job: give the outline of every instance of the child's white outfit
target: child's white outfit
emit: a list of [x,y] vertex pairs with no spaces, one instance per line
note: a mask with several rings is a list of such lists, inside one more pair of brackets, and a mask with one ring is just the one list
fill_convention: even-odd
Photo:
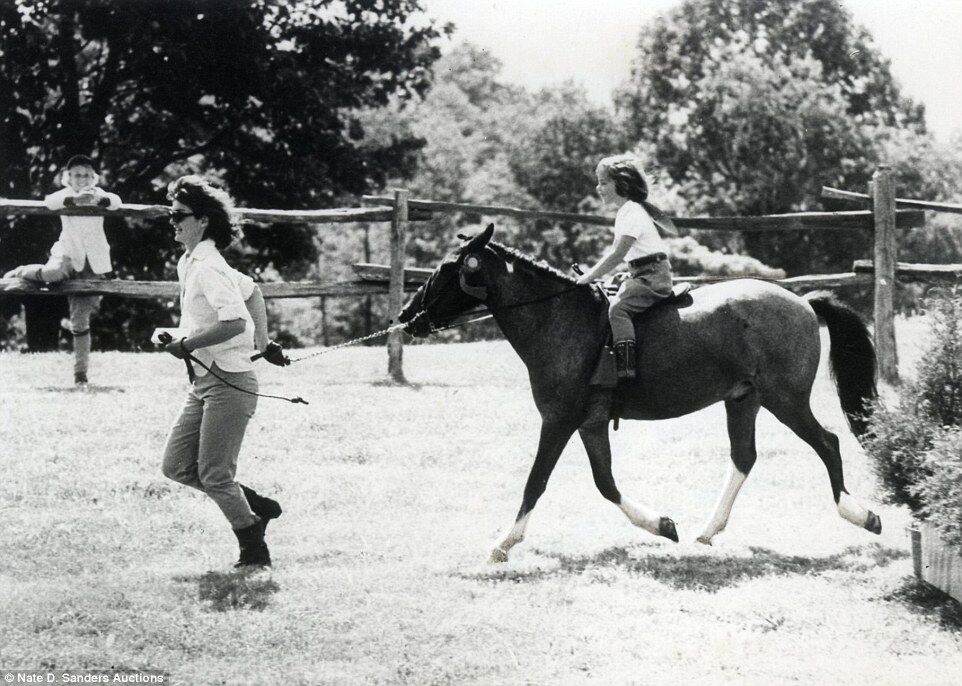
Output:
[[[69,279],[101,279],[112,270],[109,247],[103,228],[103,216],[61,215],[62,230],[58,241],[52,246],[49,259],[45,264],[23,265],[5,274],[5,278],[21,278],[42,283],[54,283]],[[68,299],[71,331],[74,344],[74,361],[75,382],[86,382],[91,344],[90,335],[90,318],[99,305],[102,296],[70,295]],[[80,194],[69,187],[46,196],[44,203],[48,209],[59,210],[71,205],[71,200]],[[103,191],[104,195],[98,204],[109,209],[115,209],[122,204],[121,198],[116,194]]]
[[672,293],[672,275],[665,242],[660,235],[654,221],[645,207],[635,201],[626,201],[617,212],[614,227],[615,240],[625,235],[635,238],[625,257],[631,272],[631,277],[623,281],[617,294],[610,299],[609,318],[615,345],[626,341],[635,342],[635,334],[632,316],[645,310]]

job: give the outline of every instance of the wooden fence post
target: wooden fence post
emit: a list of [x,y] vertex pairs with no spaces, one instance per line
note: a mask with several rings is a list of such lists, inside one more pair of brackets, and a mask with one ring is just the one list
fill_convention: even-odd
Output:
[[[389,310],[391,318],[395,318],[403,305],[404,293],[404,270],[406,235],[409,216],[408,201],[410,191],[397,189],[394,195],[393,212],[391,225],[390,244]],[[389,334],[387,342],[388,354],[388,372],[393,381],[406,384],[402,366],[403,342],[401,331],[395,331]]]
[[881,378],[887,383],[897,384],[899,380],[894,321],[894,297],[895,293],[897,249],[895,187],[893,173],[890,167],[880,166],[873,175],[873,183],[870,192],[873,198],[874,229],[874,320],[875,342]]

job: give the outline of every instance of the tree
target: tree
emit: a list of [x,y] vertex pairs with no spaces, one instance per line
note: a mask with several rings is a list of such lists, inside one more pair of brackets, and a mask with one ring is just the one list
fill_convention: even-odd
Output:
[[[835,0],[688,0],[641,31],[633,76],[616,98],[634,139],[652,144],[657,162],[677,184],[693,211],[717,214],[754,214],[821,209],[820,185],[865,187],[880,150],[875,141],[889,126],[924,131],[924,109],[901,95],[886,61],[875,48],[867,31],[854,25],[850,14]],[[808,232],[796,234],[754,234],[745,236],[744,244],[756,257],[794,273],[815,268],[849,267],[852,257],[868,245],[864,235]]]
[[[419,0],[229,0],[199,4],[193,0],[110,2],[106,0],[20,0],[0,4],[0,158],[0,194],[10,197],[39,197],[49,191],[54,172],[71,153],[93,154],[120,196],[131,202],[162,202],[165,183],[178,173],[198,169],[218,175],[242,205],[293,209],[327,207],[348,194],[360,194],[409,163],[419,142],[405,137],[381,147],[360,145],[365,135],[355,112],[422,94],[429,85],[429,68],[440,54],[432,42],[444,31],[428,20],[408,21],[421,9]],[[162,222],[143,222],[111,237],[119,274],[157,279],[171,273],[173,244]],[[246,231],[249,250],[242,255],[254,270],[273,263],[288,273],[303,273],[315,255],[309,227],[276,226]],[[1,236],[0,269],[25,261],[42,261],[55,235],[54,222],[15,218]]]
[[[542,90],[534,99],[530,112],[540,114],[539,118],[532,117],[530,129],[511,149],[511,165],[518,183],[542,208],[568,212],[589,212],[599,210],[598,204],[594,202],[596,181],[594,170],[599,160],[607,156],[625,151],[630,146],[617,125],[612,112],[591,104],[584,89],[570,84],[564,84],[558,88]],[[558,222],[537,222],[519,237],[537,254],[558,265],[591,261],[610,243],[610,231],[605,227]]]
[[[958,133],[949,141],[941,142],[929,134],[892,130],[883,142],[884,153],[883,160],[894,169],[897,197],[962,204],[962,134]],[[932,213],[926,217],[926,226],[910,230],[899,237],[898,260],[904,262],[935,263],[962,263],[962,218],[954,214]],[[920,284],[900,284],[898,305],[908,310],[916,310],[926,287]]]
[[[501,64],[483,49],[465,42],[440,59],[436,66],[436,82],[423,102],[371,113],[364,127],[381,132],[373,138],[383,145],[399,130],[427,141],[417,156],[415,173],[395,181],[411,189],[413,195],[454,202],[501,205],[578,212],[584,199],[594,195],[594,167],[600,157],[625,150],[625,137],[619,134],[612,112],[590,104],[583,88],[568,84],[534,93],[500,82]],[[533,222],[497,217],[499,239],[560,265],[592,258],[598,249],[594,228],[543,221]],[[482,216],[468,214],[437,218],[429,231],[419,231],[408,246],[416,264],[431,264],[451,246],[457,232],[481,222]]]

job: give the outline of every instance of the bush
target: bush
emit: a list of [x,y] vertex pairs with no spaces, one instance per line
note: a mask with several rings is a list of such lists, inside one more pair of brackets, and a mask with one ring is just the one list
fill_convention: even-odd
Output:
[[917,472],[920,478],[919,482],[911,489],[913,493],[923,504],[919,512],[921,517],[935,525],[939,530],[943,541],[951,545],[962,546],[962,430],[952,426],[941,431],[931,449],[923,455],[923,468]]
[[911,405],[907,406],[903,397],[895,410],[886,409],[879,400],[875,402],[867,433],[861,439],[867,452],[874,457],[874,469],[885,490],[884,501],[906,505],[916,514],[921,515],[925,505],[915,493],[916,486],[923,478],[919,471],[925,469],[927,452],[931,450],[940,428],[920,407]]
[[689,275],[744,276],[774,279],[783,279],[786,275],[784,270],[770,267],[755,258],[741,254],[731,254],[714,251],[700,244],[691,235],[669,240],[670,254],[673,271],[679,275]]
[[942,426],[962,426],[962,293],[955,287],[948,294],[930,299],[926,304],[926,309],[931,319],[930,346],[925,352],[920,363],[917,378],[913,389],[917,402],[924,404],[926,412]]
[[896,407],[890,410],[877,402],[863,444],[875,460],[874,468],[887,493],[887,501],[907,505],[918,518],[929,522],[938,528],[947,542],[962,544],[962,294],[956,287],[925,302],[925,308],[930,320],[930,338],[922,356],[916,380],[905,385],[900,393]]

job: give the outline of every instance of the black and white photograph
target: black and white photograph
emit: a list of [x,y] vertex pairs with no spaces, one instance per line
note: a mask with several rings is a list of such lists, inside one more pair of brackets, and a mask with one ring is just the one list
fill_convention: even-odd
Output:
[[349,685],[800,685],[947,686],[962,683],[962,0],[0,0],[0,684]]

